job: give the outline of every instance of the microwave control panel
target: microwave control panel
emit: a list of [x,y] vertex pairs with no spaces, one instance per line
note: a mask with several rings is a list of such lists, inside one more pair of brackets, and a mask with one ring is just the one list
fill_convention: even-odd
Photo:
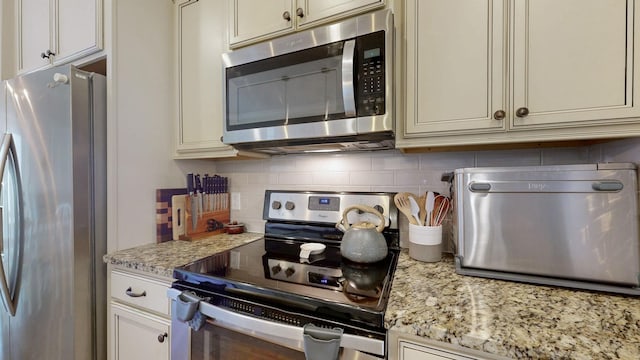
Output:
[[357,116],[369,116],[385,114],[385,35],[383,30],[370,34],[358,37],[356,42],[357,56],[358,95]]

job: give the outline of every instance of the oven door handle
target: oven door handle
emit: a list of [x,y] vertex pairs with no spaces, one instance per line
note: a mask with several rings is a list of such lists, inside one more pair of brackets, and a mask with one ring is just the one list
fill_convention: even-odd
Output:
[[[304,329],[301,327],[294,326],[253,317],[230,311],[203,301],[201,301],[198,309],[201,313],[215,322],[217,321],[233,325],[232,327],[246,329],[247,334],[255,334],[266,337],[274,337],[274,336],[303,344]],[[340,346],[346,349],[370,353],[381,356],[385,356],[385,346],[384,341],[350,334],[343,334],[341,340]],[[166,291],[168,296],[173,302],[180,295],[181,291],[176,289],[171,288]]]
[[344,42],[342,58],[342,87],[345,116],[350,117],[355,117],[356,115],[354,79],[354,68],[355,40],[349,40]]

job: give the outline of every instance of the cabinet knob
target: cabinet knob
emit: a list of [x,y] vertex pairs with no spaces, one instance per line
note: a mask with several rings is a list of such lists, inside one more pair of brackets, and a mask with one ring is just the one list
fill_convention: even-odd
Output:
[[301,18],[305,17],[304,16],[304,12],[302,8],[297,8],[296,13],[297,16]]
[[516,116],[522,118],[522,117],[526,117],[529,113],[529,112],[528,108],[524,107],[520,107],[522,108],[517,109],[516,114]]
[[289,13],[289,11],[285,11],[282,15],[283,19],[285,19],[287,21],[291,21],[290,11]]
[[158,335],[158,337],[157,338],[160,343],[163,343],[168,336],[168,335],[165,331],[165,333]]
[[53,56],[57,55],[49,49],[47,49],[46,52],[41,53],[41,58],[46,59],[44,58],[48,59],[52,56]]
[[131,287],[130,287],[124,292],[130,297],[142,297],[146,296],[146,291],[144,291],[141,293],[135,293],[133,292]]
[[506,116],[506,112],[503,110],[499,110],[494,113],[493,118],[496,120],[503,120]]

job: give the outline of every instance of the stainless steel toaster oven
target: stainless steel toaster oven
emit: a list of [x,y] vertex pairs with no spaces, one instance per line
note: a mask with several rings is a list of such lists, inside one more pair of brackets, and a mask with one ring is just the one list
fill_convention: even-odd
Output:
[[638,237],[638,191],[636,165],[629,163],[602,163],[596,164],[525,167],[465,168],[455,170],[454,205],[454,239],[456,243],[456,271],[460,274],[629,294],[640,295],[640,249]]

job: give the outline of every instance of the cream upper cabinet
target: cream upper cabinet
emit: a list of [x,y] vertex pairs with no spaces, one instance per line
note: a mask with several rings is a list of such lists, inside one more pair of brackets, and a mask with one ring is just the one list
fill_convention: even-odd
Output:
[[637,26],[639,10],[634,1],[618,0],[568,0],[559,2],[550,0],[407,0],[405,7],[406,48],[402,65],[405,69],[404,94],[406,116],[398,121],[397,147],[408,148],[527,142],[579,140],[640,135],[640,95],[634,89],[635,84],[640,84],[638,54],[640,33]]
[[634,59],[638,46],[634,26],[638,24],[634,1],[618,0],[564,0],[560,2],[551,0],[520,1],[513,2],[513,107],[511,111],[512,128],[516,129],[540,126],[573,126],[584,124],[619,122],[618,119],[640,115],[639,92],[633,89],[638,83],[638,59]]
[[48,66],[51,63],[49,59],[40,55],[47,52],[47,50],[52,51],[54,50],[51,45],[51,38],[50,33],[52,28],[49,8],[50,6],[50,0],[19,0],[19,20],[18,24],[19,32],[18,53],[18,72],[25,72],[30,70],[34,70]]
[[506,45],[505,0],[477,0],[459,1],[441,0],[413,1],[406,2],[406,19],[407,55],[406,99],[407,115],[406,131],[411,134],[470,131],[501,131],[505,129],[505,120],[494,120],[494,112],[507,110],[506,97],[507,92],[505,55]]
[[289,32],[293,30],[295,26],[295,18],[296,18],[294,5],[295,1],[291,0],[231,0],[229,12],[229,43],[233,46],[240,46],[245,43],[250,43],[260,39],[272,38]]
[[279,36],[290,32],[343,18],[384,6],[386,0],[229,0],[231,5],[229,11],[229,42],[232,48],[238,47]]
[[51,65],[55,65],[73,61],[101,50],[103,46],[103,0],[17,0],[18,21],[16,25],[18,30],[17,61],[18,73],[30,72]]
[[175,158],[202,158],[231,157],[238,154],[232,147],[223,144],[221,140],[223,127],[223,73],[222,54],[228,49],[225,36],[227,31],[226,2],[214,0],[181,1],[176,5],[177,23],[177,52],[179,99],[177,129],[177,140]]

